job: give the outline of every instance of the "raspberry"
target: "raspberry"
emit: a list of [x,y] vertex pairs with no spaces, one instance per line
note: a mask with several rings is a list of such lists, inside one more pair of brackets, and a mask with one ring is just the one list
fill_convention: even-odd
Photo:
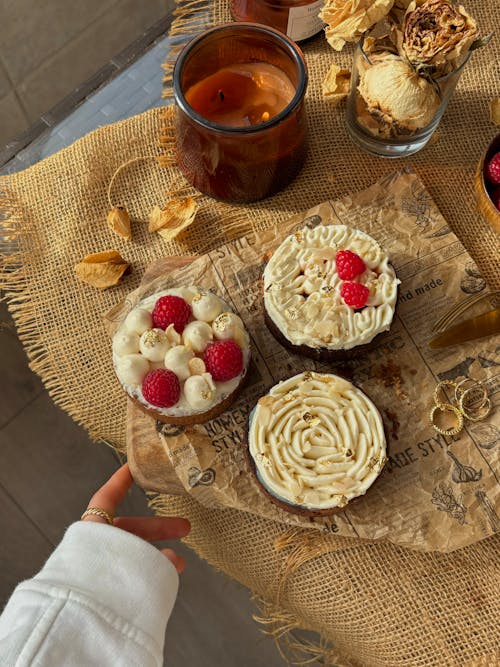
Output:
[[239,345],[234,340],[221,340],[210,344],[205,351],[204,360],[207,370],[212,376],[213,380],[222,382],[230,380],[239,375],[243,369],[243,354]]
[[338,276],[343,280],[351,280],[365,271],[366,265],[360,256],[348,250],[342,250],[337,253],[335,260]]
[[340,291],[341,296],[347,305],[355,309],[360,309],[365,306],[369,295],[369,289],[365,286],[359,283],[353,282],[344,282]]
[[169,295],[158,299],[155,305],[152,315],[154,328],[166,329],[172,323],[176,331],[180,334],[188,322],[192,314],[191,306],[182,298],[177,296]]
[[500,151],[493,156],[487,165],[486,170],[486,177],[491,183],[496,185],[500,185]]
[[147,402],[155,406],[163,408],[172,406],[176,404],[180,397],[181,390],[179,381],[175,373],[166,369],[158,369],[149,372],[145,377],[142,383],[142,393]]

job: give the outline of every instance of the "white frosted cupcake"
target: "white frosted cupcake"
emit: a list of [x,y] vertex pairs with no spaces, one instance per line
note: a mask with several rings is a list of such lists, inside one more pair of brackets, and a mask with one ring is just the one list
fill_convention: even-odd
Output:
[[373,238],[361,231],[344,225],[319,225],[311,229],[306,227],[286,238],[273,254],[264,271],[264,305],[265,319],[269,329],[280,343],[297,353],[325,360],[348,356],[371,342],[380,333],[389,329],[393,320],[399,283],[387,254]]
[[195,287],[166,289],[142,300],[127,316],[113,337],[113,361],[116,374],[122,386],[131,399],[144,411],[159,420],[168,423],[189,425],[203,422],[213,418],[228,408],[235,399],[246,375],[250,359],[250,341],[242,321],[220,297],[206,290]]
[[261,398],[250,415],[249,424],[247,456],[260,488],[275,504],[290,512],[309,516],[333,514],[343,508],[353,499],[364,495],[380,474],[386,460],[386,440],[381,416],[374,404],[360,389],[339,376],[306,371],[274,386],[267,395]]

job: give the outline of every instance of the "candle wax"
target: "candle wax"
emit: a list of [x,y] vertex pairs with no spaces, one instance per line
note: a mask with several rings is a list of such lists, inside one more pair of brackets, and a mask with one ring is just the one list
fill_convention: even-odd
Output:
[[222,68],[190,87],[185,94],[186,100],[194,110],[208,120],[227,127],[238,127],[258,125],[267,121],[281,112],[290,102],[295,94],[295,89],[289,77],[279,68],[271,64],[263,62],[253,62],[249,63],[239,63]]

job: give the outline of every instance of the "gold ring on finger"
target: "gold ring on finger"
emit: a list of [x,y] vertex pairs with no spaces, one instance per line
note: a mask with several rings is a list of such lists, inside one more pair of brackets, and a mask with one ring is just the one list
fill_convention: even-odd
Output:
[[[453,405],[448,403],[444,403],[439,405],[435,405],[430,412],[430,422],[433,428],[439,433],[446,436],[450,436],[457,435],[463,429],[463,416],[460,410]],[[434,420],[437,411],[444,412],[451,412],[455,415],[457,422],[455,426],[447,429],[443,429],[436,424]]]

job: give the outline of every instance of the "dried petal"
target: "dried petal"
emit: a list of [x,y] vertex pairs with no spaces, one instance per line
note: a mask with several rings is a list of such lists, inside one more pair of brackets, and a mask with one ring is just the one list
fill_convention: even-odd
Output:
[[478,35],[478,30],[476,22],[465,10],[462,6],[456,4],[450,0],[426,0],[422,2],[411,2],[404,17],[402,29],[402,42],[400,46],[400,52],[417,70],[424,67],[434,75],[441,75],[455,68],[468,51]]
[[129,214],[125,208],[121,206],[117,206],[110,210],[107,216],[107,222],[109,227],[117,234],[126,240],[131,240],[131,227]]
[[80,263],[75,266],[75,271],[78,278],[84,282],[100,289],[105,289],[118,283],[123,275],[129,270],[129,265],[121,256],[117,251],[106,251],[90,255],[83,259]]
[[323,82],[322,87],[323,95],[333,106],[337,106],[349,93],[350,79],[350,70],[341,69],[338,65],[332,64]]
[[496,125],[500,125],[500,98],[497,98],[490,101],[490,121]]
[[321,19],[327,24],[325,31],[328,43],[336,50],[340,51],[346,42],[355,42],[361,37],[363,33],[388,14],[394,4],[394,0],[326,0],[320,14]]
[[152,211],[149,218],[149,231],[153,232],[156,231],[166,240],[171,240],[191,224],[194,220],[199,206],[191,196],[177,200],[172,200],[161,210],[157,205]]

